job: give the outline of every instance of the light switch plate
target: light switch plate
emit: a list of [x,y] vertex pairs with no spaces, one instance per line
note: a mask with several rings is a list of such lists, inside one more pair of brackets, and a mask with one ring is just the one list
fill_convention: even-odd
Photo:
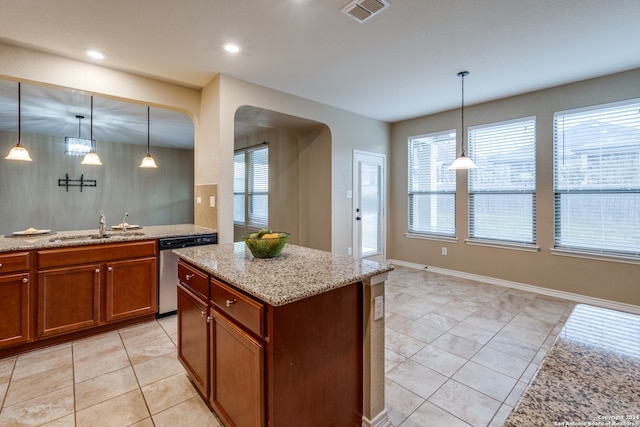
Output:
[[200,196],[196,197],[196,202],[197,204],[201,204],[202,202],[202,200]]
[[215,207],[215,196],[210,196],[209,201],[210,207]]
[[384,317],[384,295],[380,295],[374,298],[374,320],[378,320]]

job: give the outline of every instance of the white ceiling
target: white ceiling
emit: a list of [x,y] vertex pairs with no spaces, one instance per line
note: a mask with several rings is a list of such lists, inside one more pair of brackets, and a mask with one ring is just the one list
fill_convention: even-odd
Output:
[[[340,12],[349,0],[65,0],[49,1],[27,0],[0,0],[0,41],[86,61],[85,50],[91,48],[105,52],[104,65],[200,89],[219,73],[384,121],[392,122],[460,107],[460,79],[455,75],[463,69],[471,72],[465,80],[465,103],[469,105],[640,67],[639,38],[640,0],[390,0],[391,6],[362,24]],[[237,55],[226,55],[221,47],[226,40],[239,43],[243,50]],[[146,107],[141,109],[146,123]]]

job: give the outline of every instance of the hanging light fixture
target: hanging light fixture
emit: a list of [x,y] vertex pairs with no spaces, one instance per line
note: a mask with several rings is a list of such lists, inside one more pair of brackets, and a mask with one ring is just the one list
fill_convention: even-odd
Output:
[[140,163],[140,168],[157,168],[157,166],[154,159],[153,158],[150,154],[150,108],[149,106],[147,107],[148,113],[148,118],[147,122],[148,126],[147,150],[147,154],[142,160],[141,165]]
[[18,141],[16,146],[11,149],[9,153],[5,158],[9,160],[32,161],[28,151],[24,147],[21,143],[21,85],[18,81]]
[[83,156],[95,149],[95,140],[91,139],[81,138],[81,120],[86,117],[79,115],[74,116],[78,119],[78,137],[65,137],[65,154],[71,156]]
[[[86,154],[82,160],[81,164],[86,165],[102,165],[100,159],[95,150],[95,147],[92,147],[91,151]],[[90,139],[93,140],[93,126],[92,128],[93,122],[93,96],[91,96],[91,104],[90,127]]]
[[462,71],[456,74],[461,77],[462,81],[462,96],[461,119],[461,155],[449,166],[448,170],[457,170],[472,169],[477,167],[470,158],[466,157],[465,152],[464,145],[465,133],[466,135],[464,124],[464,78],[470,73],[467,71]]

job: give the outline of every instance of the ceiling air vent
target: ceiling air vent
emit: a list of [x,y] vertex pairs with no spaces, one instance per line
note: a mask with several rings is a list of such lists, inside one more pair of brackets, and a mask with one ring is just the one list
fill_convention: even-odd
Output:
[[345,14],[362,23],[366,21],[384,9],[389,7],[390,3],[385,0],[354,0],[343,8],[341,11]]

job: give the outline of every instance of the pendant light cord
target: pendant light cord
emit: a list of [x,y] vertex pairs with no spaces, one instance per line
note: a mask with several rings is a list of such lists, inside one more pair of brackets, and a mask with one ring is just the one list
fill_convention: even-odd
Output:
[[458,73],[462,80],[461,89],[461,156],[464,157],[465,155],[464,142],[465,138],[464,117],[464,78],[470,73],[467,71],[463,71]]
[[150,107],[149,105],[147,109],[148,111],[148,148],[147,155],[150,156]]
[[93,140],[92,126],[93,122],[93,96],[91,96],[91,107],[90,124],[90,139]]
[[18,143],[20,146],[21,142],[21,84],[22,83],[18,82]]

